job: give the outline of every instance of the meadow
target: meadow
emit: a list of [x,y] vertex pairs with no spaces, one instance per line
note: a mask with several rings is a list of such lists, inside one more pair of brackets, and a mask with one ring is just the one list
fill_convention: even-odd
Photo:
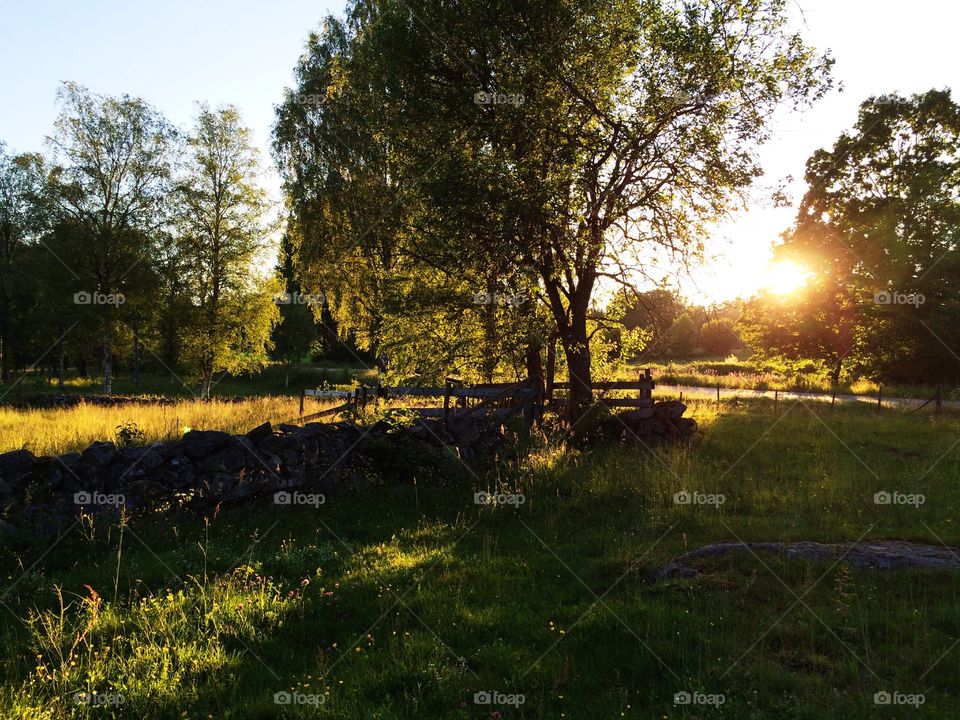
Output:
[[[660,384],[715,388],[718,384],[722,389],[768,391],[775,390],[829,394],[833,392],[844,395],[875,396],[881,391],[885,397],[929,399],[937,393],[936,385],[914,384],[881,384],[864,377],[844,377],[834,386],[827,372],[810,361],[790,364],[782,362],[758,363],[747,358],[748,351],[726,357],[708,357],[642,362],[621,374],[633,377],[638,369],[650,368]],[[944,399],[960,400],[960,388],[944,386],[942,390]]]
[[[86,521],[47,543],[14,543],[3,552],[0,716],[23,718],[520,718],[951,718],[960,715],[960,576],[945,571],[864,571],[837,564],[747,554],[704,562],[696,578],[653,581],[654,571],[687,549],[722,540],[870,540],[893,538],[960,546],[955,510],[960,499],[959,417],[948,413],[939,418],[860,408],[733,401],[691,405],[702,430],[692,443],[651,448],[619,446],[574,453],[541,439],[531,454],[483,474],[462,468],[462,477],[400,484],[386,475],[383,484],[332,497],[318,507],[277,507],[264,501],[200,516],[138,517],[108,526]],[[875,505],[874,493],[893,490],[925,496],[921,506]],[[724,496],[720,505],[676,505],[674,495],[683,490]],[[475,491],[500,491],[514,502],[478,506]],[[875,704],[876,692],[914,703],[889,708]],[[675,704],[677,693],[689,693],[691,704]]]

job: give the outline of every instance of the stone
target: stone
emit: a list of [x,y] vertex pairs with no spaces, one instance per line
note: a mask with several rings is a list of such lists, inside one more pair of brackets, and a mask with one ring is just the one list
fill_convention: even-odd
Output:
[[661,401],[654,404],[653,408],[655,416],[673,419],[682,417],[687,408],[683,402],[677,401]]
[[283,449],[289,447],[291,441],[287,436],[279,434],[274,434],[264,438],[257,443],[257,449],[263,453],[276,454]]
[[251,441],[255,445],[265,438],[272,435],[273,431],[271,423],[268,421],[254,428],[246,433],[245,437]]
[[234,443],[234,437],[226,432],[208,430],[202,431],[193,430],[183,436],[184,453],[191,459],[200,459]]
[[93,442],[81,455],[81,462],[85,465],[91,466],[95,468],[106,468],[114,458],[117,452],[116,446],[111,442]]
[[28,450],[23,449],[0,454],[0,478],[13,485],[22,477],[31,471],[36,461],[35,456]]

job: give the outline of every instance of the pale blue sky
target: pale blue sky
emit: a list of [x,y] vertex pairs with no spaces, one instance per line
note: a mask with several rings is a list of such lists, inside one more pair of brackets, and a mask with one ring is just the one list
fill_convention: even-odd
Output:
[[[0,138],[16,151],[39,150],[56,114],[55,93],[61,80],[75,80],[100,93],[117,94],[125,92],[145,98],[181,127],[190,123],[197,101],[237,104],[269,163],[268,146],[274,104],[279,102],[307,36],[327,14],[343,12],[344,0],[167,0],[153,5],[123,0],[0,0],[0,110]],[[831,49],[837,60],[835,75],[846,91],[832,94],[802,116],[784,113],[775,124],[775,136],[761,153],[770,185],[789,173],[802,180],[804,162],[814,149],[831,144],[838,134],[854,122],[858,104],[868,95],[952,87],[960,94],[960,65],[956,32],[960,18],[960,5],[950,0],[800,0],[791,6],[797,25],[813,45]],[[750,292],[762,285],[770,245],[791,221],[793,210],[768,210],[757,205],[717,230],[707,249],[719,256],[696,274],[696,283],[684,283],[685,292],[694,297],[716,299]],[[796,200],[803,188],[799,181],[794,187]]]
[[329,14],[342,12],[342,0],[164,0],[152,3],[123,0],[2,0],[0,7],[0,68],[0,138],[17,151],[41,149],[44,136],[49,133],[56,113],[55,94],[60,81],[73,80],[104,94],[127,93],[145,98],[179,126],[187,125],[195,114],[195,101],[236,104],[266,153],[274,105],[281,100],[283,88],[292,83],[292,70],[309,34]]

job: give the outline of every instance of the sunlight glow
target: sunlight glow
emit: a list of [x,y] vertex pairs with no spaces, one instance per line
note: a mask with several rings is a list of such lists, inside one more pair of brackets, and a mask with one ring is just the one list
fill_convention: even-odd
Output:
[[805,267],[792,261],[786,260],[773,262],[767,269],[765,287],[768,292],[781,295],[791,294],[803,288],[807,283],[811,272]]

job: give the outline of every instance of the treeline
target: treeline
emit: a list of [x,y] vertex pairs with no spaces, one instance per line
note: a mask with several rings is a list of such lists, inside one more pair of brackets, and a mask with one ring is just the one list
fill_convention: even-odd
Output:
[[811,272],[804,291],[786,296],[762,295],[749,302],[739,328],[759,359],[816,360],[834,379],[865,377],[883,382],[960,383],[960,181],[960,108],[946,89],[908,96],[893,94],[870,98],[861,104],[854,128],[842,134],[831,148],[816,151],[807,162],[805,178],[808,188],[799,205],[796,220],[775,249],[776,259],[801,264]]
[[69,367],[86,376],[101,375],[103,392],[110,394],[115,367],[123,364],[136,382],[145,364],[191,386],[207,397],[219,373],[237,373],[258,368],[266,361],[272,332],[280,317],[276,296],[285,289],[267,263],[271,234],[277,230],[268,197],[259,180],[259,162],[248,131],[234,107],[200,107],[191,128],[179,130],[147,103],[137,98],[100,96],[74,83],[65,83],[58,92],[59,113],[49,138],[49,153],[12,155],[0,144],[0,353],[3,383],[10,383],[14,375],[37,367],[62,380]]

